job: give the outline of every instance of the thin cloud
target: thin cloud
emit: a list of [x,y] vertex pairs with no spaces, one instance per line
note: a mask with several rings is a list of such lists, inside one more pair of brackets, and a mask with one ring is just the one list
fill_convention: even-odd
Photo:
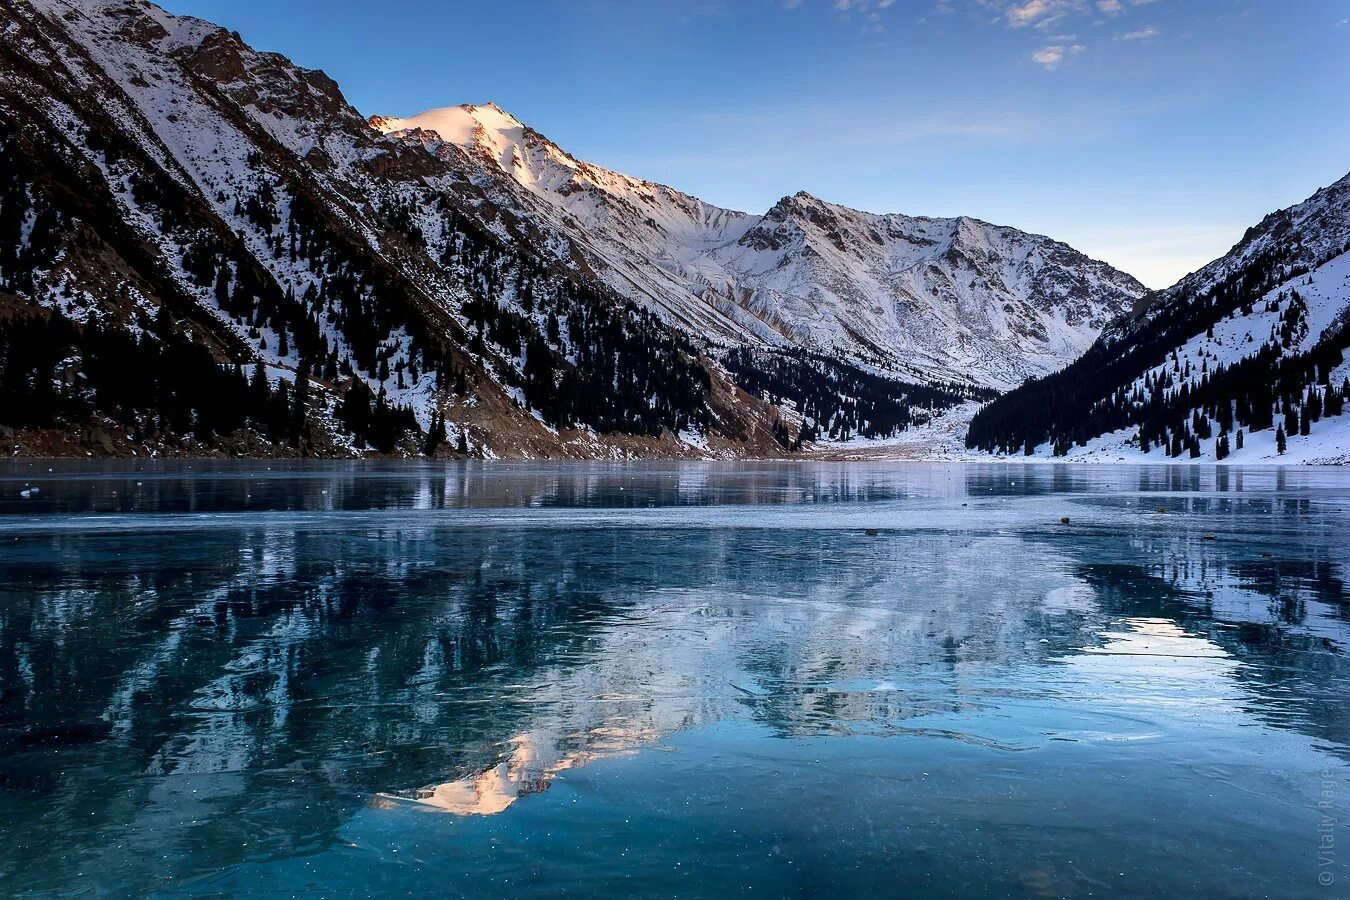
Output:
[[1061,20],[1070,13],[1081,10],[1083,6],[1081,0],[1026,0],[1008,8],[1005,15],[1008,25],[1015,28],[1031,26],[1043,28]]
[[[1087,42],[1080,42],[1081,25],[1102,25],[1108,18],[1123,21],[1135,9],[1153,4],[1159,0],[930,0],[934,14],[951,15],[964,9],[980,12],[986,25],[1000,26],[1034,35],[1034,41],[1024,52],[1029,52],[1031,61],[1048,71],[1057,69],[1073,57],[1087,51]],[[860,23],[867,33],[884,33],[888,19],[882,13],[900,8],[896,0],[825,0],[831,8],[844,17]],[[1141,41],[1158,37],[1162,32],[1156,27],[1149,24],[1115,35],[1117,41]],[[784,9],[796,9],[805,5],[807,0],[779,0]],[[916,21],[921,26],[929,21],[926,16]]]
[[837,11],[845,12],[856,11],[863,12],[888,8],[895,4],[895,0],[834,0],[833,6]]
[[1076,44],[1072,45],[1049,45],[1041,47],[1031,54],[1031,59],[1048,71],[1052,71],[1058,68],[1068,57],[1083,53],[1086,49],[1084,45]]
[[1031,57],[1033,61],[1048,69],[1052,70],[1058,67],[1064,58],[1064,47],[1060,46],[1046,46],[1034,52]]
[[[1085,18],[1103,14],[1114,17],[1125,13],[1127,8],[1143,6],[1158,0],[963,0],[935,0],[934,12],[945,15],[954,14],[962,5],[990,13],[993,22],[1000,22],[1010,28],[1019,29],[1027,28],[1048,29],[1069,18]],[[874,14],[897,6],[897,0],[827,0],[831,8],[843,14],[866,13]],[[806,0],[779,0],[783,9],[794,10],[806,6]]]
[[1114,17],[1125,14],[1128,7],[1138,7],[1156,2],[1156,0],[972,0],[976,5],[991,12],[1008,27],[1015,28],[1035,27],[1043,30],[1069,17],[1089,17],[1100,14]]
[[898,127],[873,129],[868,132],[867,141],[885,144],[901,144],[937,138],[1001,138],[1015,136],[1016,130],[1008,125],[982,122],[956,122],[939,119],[931,119]]
[[1025,128],[1021,122],[990,119],[956,119],[940,116],[876,125],[864,131],[841,130],[836,127],[840,111],[832,107],[806,108],[795,106],[787,109],[749,113],[738,111],[707,111],[696,116],[697,123],[714,127],[724,135],[751,135],[753,143],[761,142],[765,134],[786,139],[790,136],[799,138],[804,123],[811,127],[807,130],[812,134],[829,136],[823,140],[830,145],[851,145],[856,143],[897,146],[937,139],[955,139],[984,140],[1019,139],[1024,135]]

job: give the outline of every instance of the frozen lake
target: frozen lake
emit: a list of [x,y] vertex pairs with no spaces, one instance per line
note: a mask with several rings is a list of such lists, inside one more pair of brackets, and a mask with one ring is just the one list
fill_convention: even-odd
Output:
[[1350,897],[1350,471],[1336,469],[895,464],[79,464],[23,461],[0,463],[0,893],[57,892],[363,895],[376,892],[482,897],[549,895],[1068,897],[1107,896]]

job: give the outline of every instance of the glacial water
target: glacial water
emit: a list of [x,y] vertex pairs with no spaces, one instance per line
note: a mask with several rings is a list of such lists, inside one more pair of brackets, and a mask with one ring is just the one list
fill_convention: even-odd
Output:
[[86,464],[0,463],[0,894],[289,896],[1350,897],[1350,473],[1342,470],[907,464]]

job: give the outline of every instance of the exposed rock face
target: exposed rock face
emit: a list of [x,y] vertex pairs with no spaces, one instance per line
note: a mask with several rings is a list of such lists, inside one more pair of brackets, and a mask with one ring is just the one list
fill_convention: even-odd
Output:
[[187,67],[216,82],[224,84],[243,78],[246,71],[237,40],[222,31],[211,34],[197,46],[186,51],[183,55]]

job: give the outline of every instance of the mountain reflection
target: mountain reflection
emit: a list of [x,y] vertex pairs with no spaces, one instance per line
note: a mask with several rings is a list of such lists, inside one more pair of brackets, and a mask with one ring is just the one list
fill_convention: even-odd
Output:
[[579,736],[564,736],[555,731],[522,734],[508,740],[509,750],[505,760],[483,771],[428,789],[415,791],[405,795],[377,794],[376,803],[402,801],[458,815],[490,815],[502,812],[523,796],[547,790],[553,779],[566,770],[597,760],[630,753],[661,736],[659,732],[640,727],[625,728],[620,725],[606,725]]
[[[565,471],[304,471],[254,477],[225,469],[198,478],[139,472],[54,482],[39,516],[0,516],[0,820],[11,849],[0,857],[6,885],[24,891],[103,867],[125,885],[165,884],[247,860],[286,858],[330,846],[357,809],[404,804],[465,816],[499,814],[580,766],[656,747],[690,729],[730,720],[753,722],[785,740],[842,735],[923,735],[1014,752],[1073,729],[1010,730],[982,713],[1045,700],[1048,682],[1064,696],[1118,697],[1190,680],[1197,699],[1344,747],[1347,622],[1342,512],[1283,474],[1124,469],[1111,476],[1057,467],[920,467],[904,474],[866,467],[691,467]],[[623,511],[625,519],[582,518],[574,508]],[[78,525],[73,513],[115,513]],[[740,517],[775,506],[780,516]]]

